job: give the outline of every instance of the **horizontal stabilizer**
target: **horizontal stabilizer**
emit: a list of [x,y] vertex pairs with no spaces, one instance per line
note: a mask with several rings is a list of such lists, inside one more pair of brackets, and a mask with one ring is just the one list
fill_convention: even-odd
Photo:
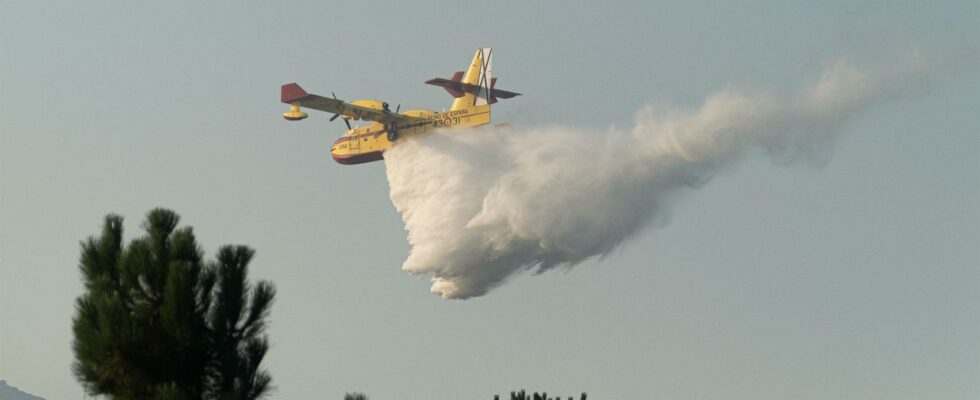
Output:
[[[461,97],[468,93],[476,95],[481,95],[481,86],[461,82],[462,72],[456,72],[451,80],[443,78],[438,78],[430,79],[424,83],[442,87],[454,97],[457,98]],[[491,78],[488,103],[492,104],[496,102],[497,98],[508,99],[522,94],[514,92],[494,88],[496,78]]]

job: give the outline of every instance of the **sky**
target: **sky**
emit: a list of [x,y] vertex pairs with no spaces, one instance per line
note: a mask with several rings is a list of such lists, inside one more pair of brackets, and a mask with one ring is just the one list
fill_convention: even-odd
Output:
[[[82,398],[82,389],[70,374],[73,301],[83,292],[77,265],[80,241],[98,232],[104,214],[124,215],[127,239],[138,237],[144,213],[157,206],[172,208],[192,227],[210,257],[223,243],[247,244],[257,249],[250,276],[275,282],[279,293],[270,318],[271,349],[266,360],[279,399],[340,398],[347,391],[363,391],[373,398],[488,399],[522,387],[570,396],[586,390],[591,398],[726,399],[974,399],[980,396],[980,161],[980,67],[980,3],[973,1],[696,2],[292,2],[269,4],[234,2],[30,2],[16,0],[0,2],[0,380],[49,400]],[[484,297],[463,301],[442,299],[429,293],[430,282],[399,270],[410,251],[401,217],[390,203],[384,165],[338,166],[328,154],[343,125],[319,114],[297,124],[283,121],[278,86],[297,81],[309,91],[347,99],[377,98],[409,108],[448,108],[450,96],[422,82],[464,68],[477,47],[494,47],[497,86],[525,94],[494,106],[494,121],[532,127],[559,125],[592,129],[628,128],[643,105],[667,103],[696,108],[711,93],[730,86],[771,90],[797,87],[841,57],[860,65],[882,65],[914,51],[942,60],[916,88],[849,118],[826,164],[777,166],[764,156],[746,157],[676,203],[672,215],[603,258],[540,275],[521,273]]]

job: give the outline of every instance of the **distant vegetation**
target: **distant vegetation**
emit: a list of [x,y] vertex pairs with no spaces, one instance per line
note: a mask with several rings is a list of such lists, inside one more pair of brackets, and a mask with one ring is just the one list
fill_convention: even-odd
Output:
[[225,246],[220,248],[215,261],[206,262],[190,227],[177,228],[180,217],[171,210],[155,209],[148,213],[143,226],[147,234],[123,246],[123,219],[115,214],[105,217],[101,235],[82,242],[80,265],[85,291],[77,300],[73,326],[74,374],[89,394],[118,399],[199,400],[249,400],[261,398],[270,391],[271,377],[260,365],[269,347],[265,330],[267,317],[275,296],[274,285],[262,280],[252,287],[247,280],[248,265],[255,252],[246,246]]
[[[562,400],[562,396],[556,396],[552,398],[547,396],[547,392],[528,394],[523,389],[518,392],[510,392],[510,400]],[[587,394],[583,392],[580,396],[580,400],[587,400]],[[495,395],[493,400],[500,400],[499,395]],[[566,399],[570,400],[574,400],[574,396],[570,396]]]
[[[518,392],[510,392],[510,400],[562,400],[561,396],[548,397],[547,392],[527,394],[525,390],[522,390]],[[362,393],[353,392],[355,393],[346,393],[343,400],[368,400],[368,397]],[[581,393],[580,400],[587,400],[587,393]],[[500,400],[500,395],[495,395],[493,400]],[[575,400],[573,396],[569,396],[567,400]]]

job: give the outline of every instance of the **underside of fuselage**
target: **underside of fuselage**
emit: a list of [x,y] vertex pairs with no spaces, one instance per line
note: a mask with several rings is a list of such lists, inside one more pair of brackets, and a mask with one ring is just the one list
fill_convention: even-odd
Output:
[[333,154],[332,156],[335,161],[340,164],[347,165],[361,164],[380,160],[384,159],[382,151],[371,151],[373,152],[362,153],[351,155],[343,155]]

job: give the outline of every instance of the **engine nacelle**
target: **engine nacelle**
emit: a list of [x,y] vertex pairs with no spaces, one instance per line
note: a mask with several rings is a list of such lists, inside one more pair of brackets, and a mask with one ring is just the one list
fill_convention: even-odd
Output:
[[[356,100],[351,102],[352,105],[368,108],[381,111],[390,111],[389,108],[388,103],[382,101],[370,99],[362,99],[360,100]],[[357,116],[344,114],[342,117],[349,120],[358,120]]]

